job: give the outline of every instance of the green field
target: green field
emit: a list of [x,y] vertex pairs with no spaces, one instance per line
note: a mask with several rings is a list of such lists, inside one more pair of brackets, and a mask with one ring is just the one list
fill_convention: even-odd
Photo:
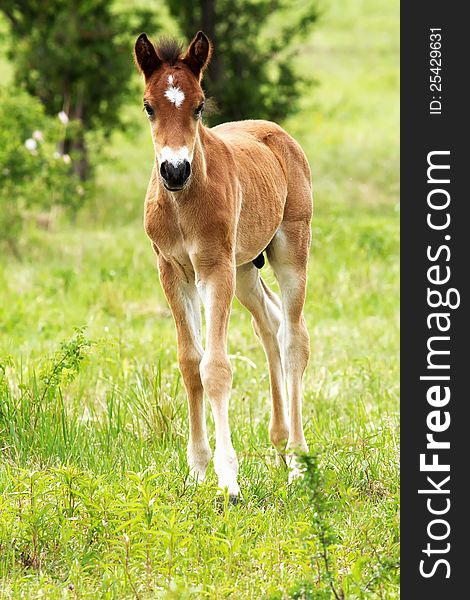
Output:
[[[309,70],[319,82],[302,101],[302,111],[283,125],[305,148],[313,171],[315,208],[306,315],[313,350],[305,379],[305,430],[324,482],[314,491],[299,483],[288,488],[286,469],[278,467],[268,438],[269,382],[264,353],[251,329],[250,315],[235,301],[228,343],[234,374],[230,414],[234,446],[240,459],[240,482],[245,502],[233,507],[216,496],[216,479],[211,465],[206,483],[196,486],[188,480],[185,456],[188,431],[185,395],[177,367],[174,325],[158,281],[154,256],[143,229],[143,200],[152,162],[152,145],[138,95],[126,111],[139,126],[131,138],[115,134],[108,156],[99,169],[96,193],[73,223],[54,213],[47,231],[31,224],[20,248],[20,257],[0,256],[0,598],[334,598],[334,591],[342,598],[398,598],[399,572],[398,287],[398,87],[399,17],[397,0],[333,0],[322,3],[322,17],[299,55],[299,69]],[[321,536],[322,526],[330,529],[326,566]],[[265,267],[262,275],[274,286],[274,275]],[[213,439],[212,416],[207,417]]]

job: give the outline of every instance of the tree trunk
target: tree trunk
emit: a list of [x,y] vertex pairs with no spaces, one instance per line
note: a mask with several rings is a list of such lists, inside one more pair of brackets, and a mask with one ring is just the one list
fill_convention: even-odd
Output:
[[71,171],[78,176],[81,181],[87,180],[90,174],[88,151],[86,146],[84,126],[83,122],[84,116],[84,107],[83,94],[78,95],[76,102],[70,89],[70,84],[64,84],[63,99],[63,110],[69,118],[80,122],[80,128],[71,135],[67,130],[67,125],[65,125],[65,131],[63,140],[59,144],[59,150],[62,155],[73,155],[71,167]]
[[216,0],[200,0],[201,18],[201,28],[212,42],[214,46],[214,50],[211,61],[208,67],[208,76],[214,87],[217,87],[222,78],[222,65],[221,63],[216,32]]
[[77,138],[73,142],[73,150],[75,150],[78,157],[73,163],[73,170],[77,175],[81,181],[86,181],[89,176],[89,164],[88,153],[85,141],[83,132],[81,131],[77,134]]

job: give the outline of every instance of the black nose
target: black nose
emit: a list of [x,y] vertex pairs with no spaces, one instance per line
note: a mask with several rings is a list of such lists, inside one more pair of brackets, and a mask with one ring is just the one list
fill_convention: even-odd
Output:
[[189,177],[191,172],[191,167],[189,161],[183,160],[176,165],[168,161],[161,162],[160,171],[162,178],[163,178],[167,188],[171,190],[178,190],[182,188]]

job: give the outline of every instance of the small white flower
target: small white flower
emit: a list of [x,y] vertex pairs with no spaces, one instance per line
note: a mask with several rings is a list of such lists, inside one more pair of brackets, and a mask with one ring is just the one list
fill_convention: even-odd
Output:
[[69,121],[69,118],[66,112],[65,111],[61,111],[58,113],[58,117],[62,124],[67,125]]
[[59,159],[63,156],[62,155],[59,151],[54,151],[53,156],[53,158],[58,159]]
[[35,130],[32,135],[33,139],[39,142],[41,142],[44,140],[43,135],[43,133],[39,130]]
[[37,148],[37,143],[33,138],[29,138],[24,142],[25,146],[30,152],[34,152]]
[[63,161],[65,164],[69,164],[71,163],[71,159],[69,155],[68,154],[64,154],[62,157]]

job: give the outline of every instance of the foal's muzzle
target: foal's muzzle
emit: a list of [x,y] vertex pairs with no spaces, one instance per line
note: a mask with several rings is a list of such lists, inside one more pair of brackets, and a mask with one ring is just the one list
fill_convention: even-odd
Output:
[[168,161],[161,162],[160,173],[164,181],[165,187],[171,191],[181,190],[183,188],[191,173],[191,166],[188,160],[183,160],[176,166]]

